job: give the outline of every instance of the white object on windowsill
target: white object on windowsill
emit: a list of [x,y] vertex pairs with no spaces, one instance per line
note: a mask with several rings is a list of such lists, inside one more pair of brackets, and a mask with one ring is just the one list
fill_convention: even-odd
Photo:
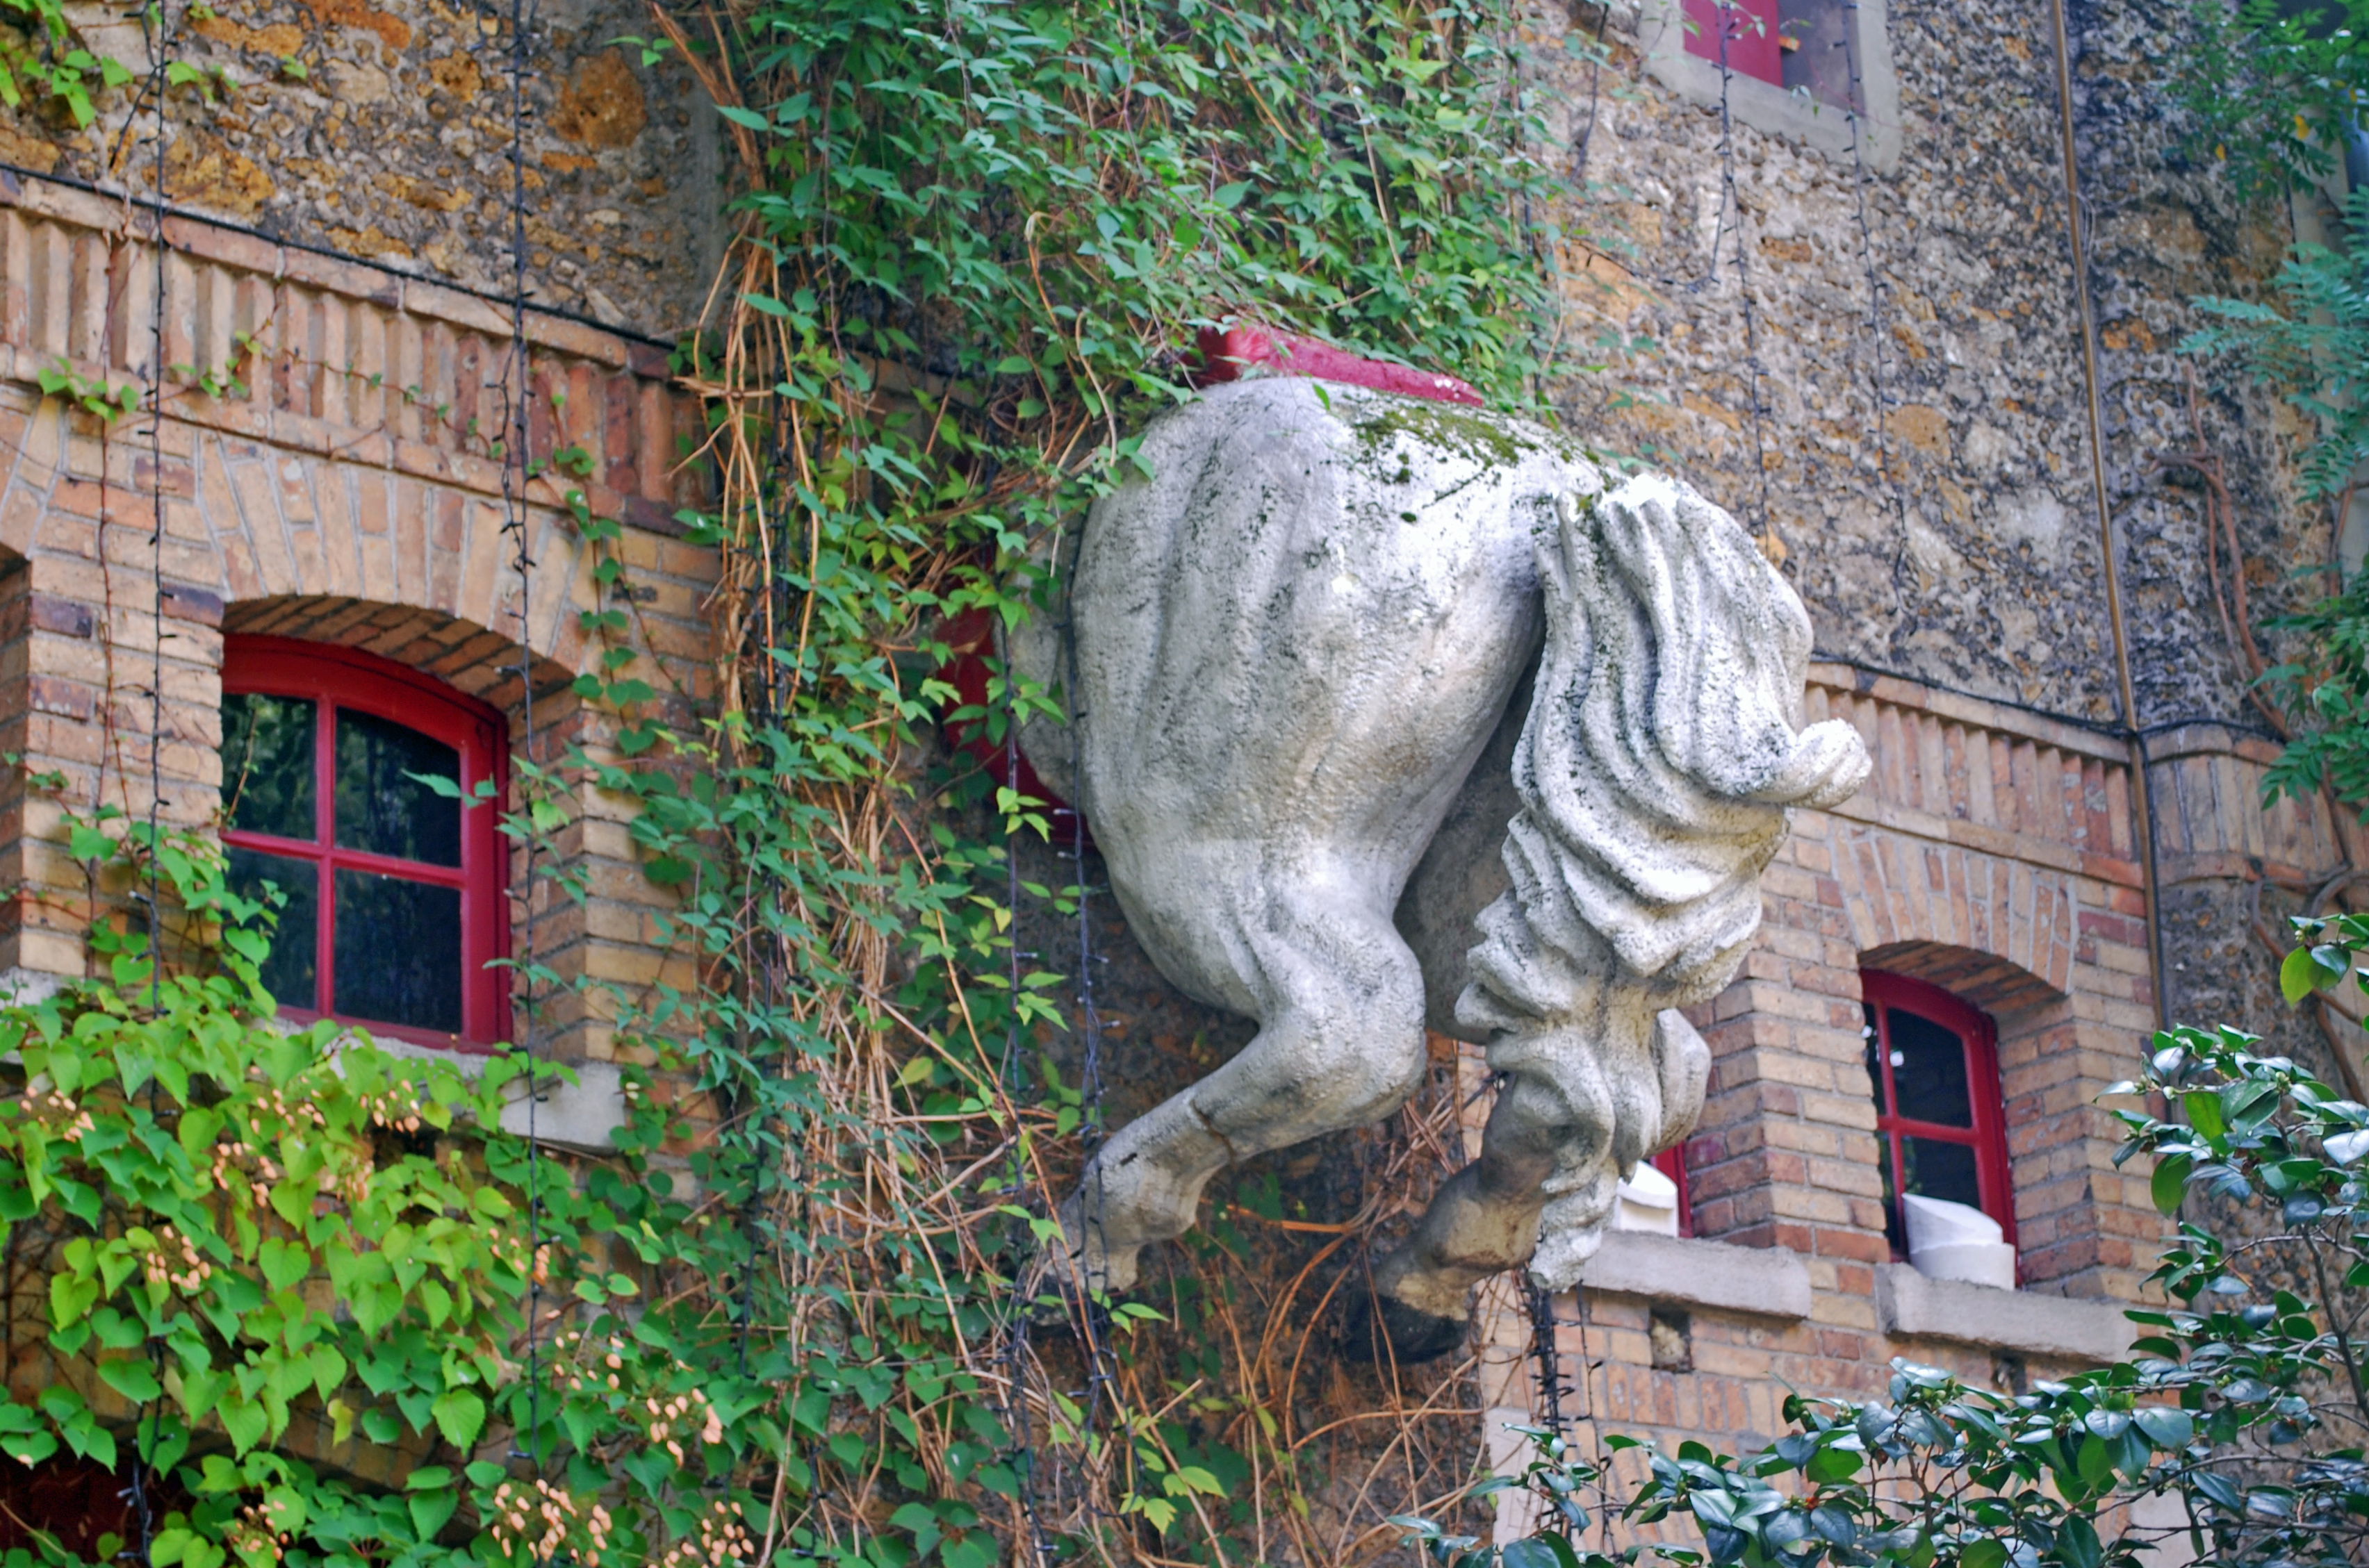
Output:
[[1610,1227],[1613,1230],[1647,1232],[1676,1237],[1680,1234],[1677,1184],[1650,1162],[1640,1162],[1619,1185]]
[[2002,1229],[1996,1220],[1971,1206],[1909,1194],[1902,1199],[1910,1265],[1927,1278],[1978,1284],[2011,1290],[2016,1287],[2016,1249],[2003,1240]]

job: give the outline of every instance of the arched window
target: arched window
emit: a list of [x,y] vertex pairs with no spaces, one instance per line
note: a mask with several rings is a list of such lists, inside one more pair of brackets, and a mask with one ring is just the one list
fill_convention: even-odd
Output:
[[474,798],[481,781],[504,784],[503,720],[491,709],[400,665],[355,650],[278,638],[234,635],[225,639],[223,719],[224,836],[234,884],[251,896],[269,881],[288,895],[264,980],[285,1013],[303,1021],[327,1015],[418,1043],[485,1048],[508,1034],[506,969],[488,967],[507,954],[503,850],[491,805],[469,808],[423,780],[447,779]]
[[1862,972],[1869,1073],[1874,1091],[1883,1172],[1888,1232],[1896,1253],[1906,1254],[1906,1236],[1898,1198],[1912,1194],[1975,1207],[1999,1224],[2005,1242],[2015,1242],[2015,1219],[1994,1027],[1987,1016],[1928,983],[1878,971]]

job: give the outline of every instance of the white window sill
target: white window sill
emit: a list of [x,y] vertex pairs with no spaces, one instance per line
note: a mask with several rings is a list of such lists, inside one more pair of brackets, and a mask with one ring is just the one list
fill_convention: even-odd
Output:
[[[502,1128],[519,1137],[528,1136],[531,1110],[535,1141],[560,1149],[597,1154],[614,1150],[613,1131],[628,1118],[621,1070],[610,1062],[570,1063],[578,1080],[573,1085],[554,1075],[544,1079],[542,1095],[530,1106],[526,1077],[514,1078],[504,1090],[507,1099],[501,1116]],[[373,1036],[372,1043],[387,1054],[408,1059],[451,1062],[468,1079],[479,1076],[494,1057],[436,1048],[389,1036]]]
[[1877,1269],[1876,1292],[1880,1326],[1895,1337],[1935,1339],[2056,1359],[2100,1363],[2114,1361],[2125,1354],[2138,1331],[2124,1315],[2123,1303],[2062,1297],[1961,1282],[1928,1279],[1906,1263],[1893,1263]]
[[1709,1240],[1673,1237],[1648,1232],[1613,1230],[1605,1235],[1599,1251],[1585,1266],[1581,1281],[1583,1289],[1745,1314],[1796,1320],[1808,1318],[1813,1301],[1809,1274],[1803,1260],[1791,1249],[1746,1247]]
[[[573,1063],[578,1082],[570,1085],[555,1075],[545,1080],[543,1094],[532,1107],[535,1140],[552,1147],[598,1155],[614,1151],[613,1131],[628,1119],[621,1070],[608,1062]],[[468,1079],[480,1076],[492,1057],[424,1046],[393,1036],[372,1036],[372,1044],[391,1055],[413,1059],[450,1061]],[[15,967],[0,971],[0,1004],[32,1005],[47,1000],[65,982],[63,977]],[[526,1080],[522,1075],[506,1088],[507,1100],[500,1121],[504,1129],[521,1138],[528,1135],[530,1109]]]

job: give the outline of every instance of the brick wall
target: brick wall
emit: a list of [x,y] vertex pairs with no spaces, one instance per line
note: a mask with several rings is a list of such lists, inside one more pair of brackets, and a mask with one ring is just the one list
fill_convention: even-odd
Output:
[[[1867,788],[1834,813],[1799,812],[1792,839],[1766,878],[1764,930],[1740,979],[1709,1007],[1702,1025],[1718,1059],[1702,1128],[1688,1148],[1699,1231],[1755,1245],[1786,1245],[1810,1258],[1818,1288],[1866,1298],[1868,1267],[1887,1257],[1860,1006],[1860,971],[1873,967],[1928,979],[1988,1013],[1997,1020],[2026,1282],[2073,1294],[2129,1298],[2152,1263],[2143,1241],[2160,1233],[2150,1203],[2111,1166],[2116,1129],[2092,1098],[2134,1067],[2152,1019],[2144,900],[2123,749],[2117,740],[2015,710],[1824,665],[1808,696],[1808,717],[1845,717],[1862,732],[1878,764]],[[1864,1315],[1837,1306],[1838,1322]]]
[[[1925,979],[1983,1009],[1997,1022],[2025,1294],[2135,1302],[2167,1227],[2148,1200],[2145,1162],[2113,1168],[2118,1128],[2095,1100],[2107,1084],[2134,1073],[2154,1024],[2143,873],[2122,739],[2008,707],[1828,664],[1814,667],[1804,716],[1850,721],[1868,742],[1877,768],[1861,794],[1831,813],[1797,812],[1793,834],[1765,878],[1762,932],[1736,982],[1696,1015],[1715,1057],[1704,1119],[1686,1149],[1697,1237],[1793,1254],[1808,1273],[1809,1310],[1800,1318],[1690,1304],[1681,1281],[1666,1300],[1585,1287],[1557,1303],[1556,1344],[1567,1415],[1604,1430],[1734,1447],[1775,1436],[1785,1391],[1861,1399],[1880,1392],[1892,1357],[1903,1355],[1992,1386],[2068,1368],[2077,1359],[1980,1342],[1895,1328],[1880,1301],[1879,1272],[1892,1265],[1862,1029],[1861,968],[1880,968]],[[1510,1288],[1490,1296],[1482,1320],[1483,1400],[1497,1423],[1542,1410],[1527,1306]],[[2030,1303],[2097,1327],[2098,1307]]]
[[[27,798],[14,784],[0,813],[0,966],[33,973],[80,973],[91,891],[62,844],[62,818],[107,805],[144,816],[154,766],[166,822],[205,826],[220,809],[220,667],[225,633],[265,633],[365,648],[448,681],[509,715],[515,749],[527,749],[521,646],[534,656],[534,756],[548,761],[576,743],[601,755],[614,723],[568,690],[599,657],[579,619],[601,602],[593,552],[577,532],[567,493],[578,489],[593,514],[624,521],[633,642],[676,721],[686,720],[708,692],[710,650],[700,606],[716,571],[713,552],[686,544],[672,514],[699,493],[678,459],[696,413],[667,386],[663,351],[547,315],[527,317],[534,458],[573,445],[589,461],[587,479],[554,467],[527,484],[517,506],[532,568],[521,575],[491,436],[502,421],[511,324],[508,312],[472,295],[184,219],[167,218],[161,303],[151,218],[65,187],[0,180],[0,744],[64,785]],[[532,881],[534,950],[566,974],[640,986],[660,976],[650,941],[658,892],[635,870],[619,804],[585,790],[560,850],[589,864],[596,898],[578,910],[546,878]],[[108,425],[40,391],[43,372],[113,385],[147,383],[161,310],[166,390],[152,451],[148,412]],[[611,1044],[588,999],[567,998],[554,1017],[560,1054],[601,1059]],[[215,396],[195,383],[202,372],[245,383]]]

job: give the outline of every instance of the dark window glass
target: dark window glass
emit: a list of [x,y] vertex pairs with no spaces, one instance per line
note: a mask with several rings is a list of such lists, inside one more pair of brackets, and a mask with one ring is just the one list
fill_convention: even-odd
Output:
[[315,837],[315,704],[307,699],[233,692],[223,697],[223,789],[233,829],[306,841]]
[[1895,1007],[1889,1011],[1890,1039],[1894,1059],[1892,1070],[1896,1099],[1894,1114],[1905,1118],[1953,1127],[1972,1127],[1973,1123],[1963,1041],[1953,1030]]
[[1906,1255],[1906,1242],[1890,1136],[1880,1135],[1880,1166],[1887,1241],[1894,1253]]
[[456,1034],[462,1027],[463,961],[460,890],[368,873],[341,870],[336,873],[334,938],[336,1012],[351,1017]]
[[1982,1208],[1975,1150],[1971,1145],[1904,1135],[1901,1140],[1907,1190],[1917,1195]]
[[1851,23],[1851,9],[1847,0],[1779,0],[1777,40],[1781,55],[1782,86],[1789,91],[1805,92],[1817,102],[1842,109],[1861,109],[1852,89],[1853,61],[1846,29]]
[[315,863],[232,846],[227,854],[228,879],[233,889],[245,898],[262,898],[266,882],[274,883],[286,897],[260,978],[267,990],[281,1006],[318,1012],[316,961],[318,921],[318,871]]
[[442,777],[459,785],[461,759],[454,749],[408,727],[368,714],[340,709],[337,716],[335,822],[338,845],[443,866],[460,866],[462,833],[461,806],[457,799],[441,795],[409,774]]

